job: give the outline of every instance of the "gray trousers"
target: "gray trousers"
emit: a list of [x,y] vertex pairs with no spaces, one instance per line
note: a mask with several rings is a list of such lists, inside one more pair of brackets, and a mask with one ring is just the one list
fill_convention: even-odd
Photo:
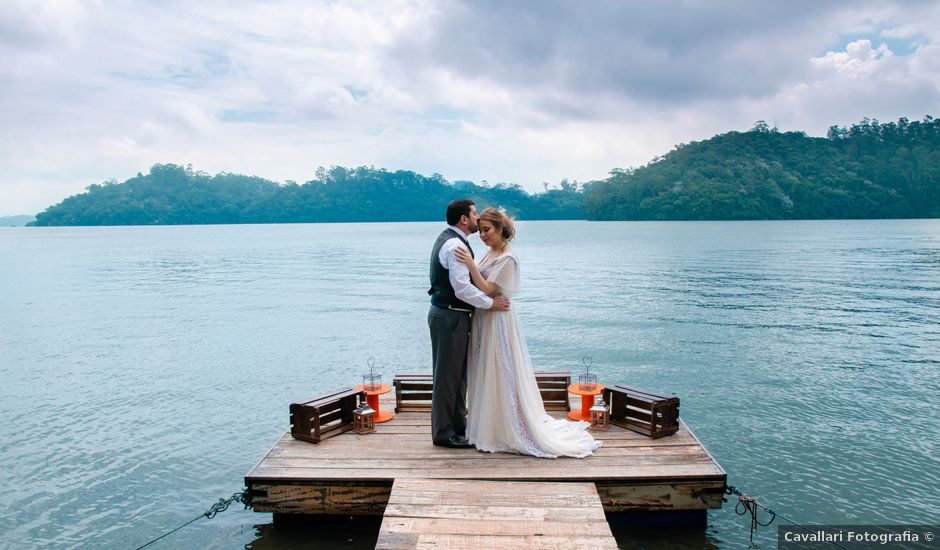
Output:
[[433,369],[432,414],[432,440],[436,443],[446,443],[451,436],[466,434],[466,423],[467,360],[470,324],[470,314],[442,308],[431,305],[428,318],[432,347]]

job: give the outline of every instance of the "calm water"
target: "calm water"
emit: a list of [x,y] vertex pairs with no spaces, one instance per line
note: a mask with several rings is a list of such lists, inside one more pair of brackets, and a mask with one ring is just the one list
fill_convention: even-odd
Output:
[[[431,368],[426,319],[427,253],[440,224],[372,224],[0,229],[0,461],[4,474],[0,520],[0,546],[133,548],[203,512],[217,499],[241,489],[244,475],[288,427],[288,403],[358,381],[370,353],[384,375]],[[518,244],[524,287],[515,301],[537,368],[581,370],[580,357],[590,354],[602,379],[676,392],[682,399],[681,413],[726,470],[731,483],[790,517],[808,523],[931,523],[940,519],[940,427],[940,220],[907,221],[647,223],[531,222],[520,224]],[[278,548],[335,543],[369,544],[361,529],[299,533],[270,528],[270,516],[233,508],[212,520],[201,520],[153,547]],[[710,513],[708,529],[627,533],[647,548],[745,547],[748,523],[728,505]],[[759,532],[756,540],[766,549],[775,547],[775,526]]]

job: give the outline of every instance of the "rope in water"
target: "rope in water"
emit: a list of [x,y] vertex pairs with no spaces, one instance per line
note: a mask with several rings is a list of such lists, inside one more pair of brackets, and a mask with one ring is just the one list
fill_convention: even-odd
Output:
[[242,502],[247,510],[251,505],[250,495],[246,492],[239,492],[233,494],[230,498],[226,499],[221,498],[215,503],[207,511],[179,526],[155,538],[143,545],[136,548],[136,550],[140,550],[166,537],[204,517],[210,519],[214,518],[217,514],[226,510],[234,502]]
[[[733,495],[737,496],[739,500],[735,507],[735,512],[739,515],[749,514],[751,520],[750,524],[749,543],[753,546],[753,536],[758,527],[766,527],[772,524],[778,516],[792,524],[810,533],[814,533],[809,528],[766,506],[753,497],[744,494],[733,485],[726,488],[725,493],[729,495]],[[758,519],[758,509],[762,509],[771,515],[769,519],[763,522]],[[846,547],[831,540],[830,543],[840,548],[848,550]]]
[[[757,499],[743,493],[734,486],[726,486],[725,494],[738,496],[738,502],[735,507],[735,512],[739,515],[750,515],[750,525],[749,542],[753,546],[753,536],[758,527],[768,527],[779,517],[811,534],[813,531],[758,501]],[[235,493],[227,499],[221,498],[206,511],[198,516],[136,548],[136,550],[140,550],[172,534],[204,517],[210,519],[214,518],[217,514],[226,510],[233,502],[241,502],[247,510],[252,506],[250,496],[246,491]],[[758,515],[759,508],[771,515],[767,520],[761,521]],[[833,541],[828,541],[833,545],[848,550],[845,546]]]

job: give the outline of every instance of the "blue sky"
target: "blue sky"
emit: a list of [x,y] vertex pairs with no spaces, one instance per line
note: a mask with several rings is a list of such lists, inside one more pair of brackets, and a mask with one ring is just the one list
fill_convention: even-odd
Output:
[[610,169],[642,165],[679,143],[750,127],[759,119],[822,136],[830,124],[851,124],[866,116],[884,121],[940,114],[940,2],[750,2],[744,1],[544,2],[387,0],[380,2],[163,2],[51,0],[5,0],[0,9],[0,215],[34,213],[96,182],[126,179],[156,163],[190,164],[205,172],[239,172],[279,180],[309,181],[319,165],[374,166],[442,174],[446,179],[518,183],[533,191],[566,178],[584,181],[604,177]]

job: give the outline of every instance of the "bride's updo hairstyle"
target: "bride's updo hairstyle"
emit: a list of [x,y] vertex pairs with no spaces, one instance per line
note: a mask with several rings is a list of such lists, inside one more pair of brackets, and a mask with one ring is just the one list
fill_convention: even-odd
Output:
[[493,225],[494,229],[499,231],[504,240],[508,243],[514,238],[515,233],[514,224],[514,220],[506,215],[504,209],[486,208],[479,217],[479,221],[486,221]]

